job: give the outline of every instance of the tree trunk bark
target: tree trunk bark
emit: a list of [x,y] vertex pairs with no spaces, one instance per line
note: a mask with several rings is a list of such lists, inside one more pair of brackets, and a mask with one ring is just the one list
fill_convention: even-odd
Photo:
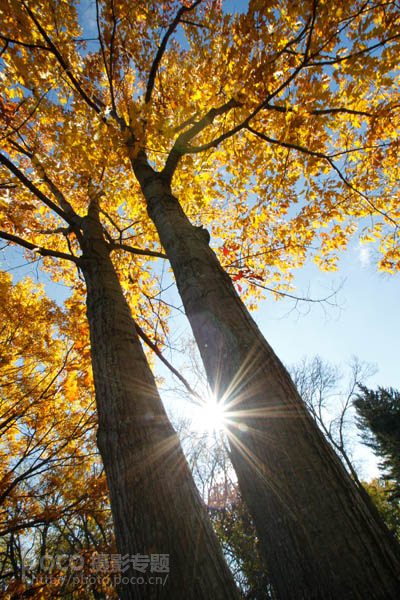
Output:
[[206,231],[191,225],[166,181],[139,158],[133,166],[147,202],[148,212],[155,225],[174,272],[180,294],[203,360],[210,383],[219,396],[223,396],[231,411],[229,431],[231,458],[243,497],[252,515],[276,593],[279,599],[336,599],[396,599],[400,597],[398,546],[386,528],[362,497],[339,460],[308,413],[286,370],[264,338],[236,292],[231,280],[208,245]]
[[111,261],[98,216],[98,208],[92,203],[85,221],[85,243],[80,263],[87,286],[87,315],[90,327],[91,348],[98,414],[98,445],[103,461],[108,483],[118,551],[123,558],[141,555],[158,561],[165,554],[169,559],[170,572],[154,570],[142,560],[143,571],[134,568],[131,561],[126,571],[122,570],[118,596],[123,599],[212,599],[231,600],[239,597],[233,578],[226,564],[189,469],[176,434],[169,421],[157,391],[154,380],[137,336],[135,325]]

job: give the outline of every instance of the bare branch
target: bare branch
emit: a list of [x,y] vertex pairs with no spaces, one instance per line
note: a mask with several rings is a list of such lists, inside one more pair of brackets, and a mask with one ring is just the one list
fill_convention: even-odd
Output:
[[248,279],[249,283],[255,286],[266,290],[283,297],[287,297],[297,301],[295,302],[305,302],[316,303],[321,304],[325,302],[329,304],[335,305],[329,301],[336,296],[337,292],[336,290],[327,296],[323,298],[315,299],[307,297],[302,297],[296,296],[292,294],[278,290],[272,288],[259,283],[253,279]]
[[135,323],[136,329],[138,334],[141,338],[151,349],[158,357],[168,368],[184,385],[191,395],[195,398],[200,402],[203,403],[201,396],[191,387],[189,383],[184,376],[175,369],[168,360],[164,357],[159,349],[150,339],[147,335],[137,323]]

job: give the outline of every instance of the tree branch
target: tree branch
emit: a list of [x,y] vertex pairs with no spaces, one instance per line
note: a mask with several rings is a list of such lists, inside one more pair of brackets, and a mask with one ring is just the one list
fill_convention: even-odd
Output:
[[32,43],[32,44],[20,41],[20,40],[13,39],[0,34],[0,39],[4,40],[8,45],[9,43],[18,45],[31,49],[40,49],[48,51],[52,51],[49,47],[38,44]]
[[317,157],[329,163],[331,167],[338,175],[341,180],[346,186],[349,189],[362,198],[365,203],[367,203],[370,208],[392,223],[397,228],[399,227],[399,223],[383,211],[376,207],[372,201],[368,197],[368,196],[355,187],[345,176],[333,161],[331,156],[318,152],[309,150],[302,146],[288,142],[277,140],[257,131],[248,125],[247,124],[246,129],[255,135],[268,142],[282,146],[287,148],[296,150],[308,155]]
[[[370,117],[374,116],[372,114],[365,111],[361,111],[357,110],[349,109],[345,107],[337,107],[337,108],[315,109],[317,110],[307,111],[310,115],[316,116],[328,114],[350,114]],[[265,106],[266,109],[274,110],[283,113],[293,112],[293,108],[283,106],[275,105],[268,103]]]
[[4,47],[1,49],[0,53],[0,57],[2,57],[2,56],[6,51],[9,45],[9,41],[7,40],[6,39]]
[[314,67],[321,66],[332,65],[344,62],[363,55],[383,46],[388,42],[400,38],[400,32],[399,34],[395,34],[370,46],[353,53],[346,56],[338,57],[326,57],[326,60],[322,60],[318,62],[309,62],[308,67]]
[[316,15],[318,0],[313,0],[312,15],[311,17],[310,28],[306,43],[306,49],[305,49],[303,62],[305,63],[308,60],[309,56],[310,46],[311,48],[312,35],[314,31],[314,29],[317,13]]
[[10,524],[10,526],[0,531],[0,536],[4,536],[11,533],[24,529],[27,529],[39,524],[46,524],[51,523],[57,520],[66,514],[72,509],[84,500],[88,499],[88,494],[84,494],[72,503],[63,508],[59,508],[50,516],[44,514],[44,512],[40,515],[32,519],[27,521],[20,524]]
[[192,396],[194,396],[199,402],[203,403],[201,396],[191,387],[189,383],[183,375],[181,375],[162,354],[158,347],[154,344],[140,326],[135,322],[136,329],[139,336],[151,349],[158,357],[168,368],[183,384]]
[[175,170],[181,157],[184,154],[188,152],[192,152],[192,150],[187,143],[207,127],[212,124],[215,118],[228,112],[233,108],[241,107],[243,103],[232,98],[229,101],[217,108],[212,108],[199,120],[194,122],[192,127],[178,136],[170,153],[165,164],[162,174],[171,180]]
[[290,293],[277,290],[259,283],[253,279],[249,278],[247,281],[244,277],[244,280],[255,286],[268,291],[279,296],[291,298],[297,302],[307,302],[321,304],[325,302],[328,304],[333,305],[333,303],[329,301],[336,296],[337,292],[338,291],[334,291],[327,296],[323,298],[319,298],[300,297]]
[[[14,127],[11,122],[9,125],[12,130],[11,132],[5,134],[2,139],[9,139],[12,135],[19,134],[20,130],[24,127],[25,124],[29,122],[32,117],[35,113],[46,96],[52,88],[51,86],[46,90],[45,90],[37,100],[34,106],[30,111],[28,115],[24,118],[21,123]],[[27,99],[28,97],[24,98]]]
[[111,251],[120,250],[128,252],[132,254],[147,256],[152,257],[156,257],[160,258],[167,259],[167,257],[164,253],[150,250],[145,250],[127,245],[122,243],[110,242],[109,246]]
[[112,3],[113,28],[111,36],[110,47],[110,63],[108,66],[106,55],[103,39],[101,33],[100,20],[99,9],[99,5],[98,0],[96,0],[96,19],[98,34],[98,38],[100,45],[103,61],[109,85],[112,109],[117,113],[115,99],[113,83],[113,67],[112,63],[114,38],[115,38],[116,25],[116,21],[114,11],[114,7]]
[[68,215],[51,200],[34,184],[10,161],[7,157],[0,153],[0,162],[10,170],[24,185],[27,188],[39,199],[68,223],[72,226],[74,226],[74,223]]
[[[333,60],[332,63],[311,63],[317,53],[309,54],[311,42],[311,38],[315,22],[317,2],[313,2],[312,14],[298,36],[286,44],[282,52],[286,51],[293,44],[301,40],[309,28],[309,33],[307,39],[305,52],[300,63],[286,79],[274,91],[270,92],[265,100],[260,103],[244,121],[208,143],[195,147],[182,144],[182,140],[187,141],[189,140],[184,140],[183,135],[179,136],[167,160],[168,166],[164,171],[173,173],[181,156],[186,153],[196,153],[203,152],[216,147],[225,140],[231,137],[243,129],[248,127],[252,119],[262,110],[268,108],[272,108],[276,110],[282,110],[269,102],[289,85],[301,70],[309,66],[315,66],[321,64],[332,64],[339,61],[347,60],[364,53],[369,52],[400,36],[396,34],[368,48],[353,54],[346,57],[342,57],[337,61]],[[337,109],[337,112],[348,112],[351,114],[363,114],[367,117],[372,115],[359,111],[353,113],[350,109]],[[325,114],[325,109],[319,111],[315,111],[314,114]],[[330,111],[335,112],[335,109],[326,109]],[[318,157],[318,152],[314,154]]]
[[145,97],[145,104],[149,103],[152,93],[158,68],[163,56],[169,39],[180,21],[182,15],[187,12],[191,11],[200,4],[202,0],[196,0],[188,7],[182,6],[178,11],[173,22],[171,23],[162,40],[152,64],[147,84],[147,87]]
[[256,130],[249,125],[244,128],[254,135],[270,143],[284,147],[290,149],[294,149],[306,154],[320,158],[329,161],[329,157],[327,155],[320,152],[310,150],[307,148],[296,144],[275,139],[270,137],[263,133]]
[[48,176],[40,162],[32,152],[26,149],[18,143],[13,140],[10,140],[10,144],[30,159],[38,171],[43,180],[47,185],[57,200],[60,206],[65,213],[77,227],[73,228],[73,229],[79,239],[79,228],[82,222],[82,218],[78,216],[64,195],[61,191]]
[[69,254],[44,248],[23,239],[17,236],[8,233],[0,230],[0,238],[7,240],[30,250],[34,251],[42,256],[52,256],[50,257],[65,259],[73,262],[76,264],[78,263],[78,259],[74,256]]
[[93,109],[98,114],[102,111],[93,100],[88,96],[72,73],[69,67],[55,45],[42,26],[31,9],[22,0],[22,4],[44,40],[48,43],[49,49],[56,58],[58,62],[76,90],[89,107]]

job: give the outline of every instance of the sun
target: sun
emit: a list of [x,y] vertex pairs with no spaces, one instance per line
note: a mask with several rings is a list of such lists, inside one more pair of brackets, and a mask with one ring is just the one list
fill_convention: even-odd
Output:
[[226,408],[223,403],[216,398],[213,394],[209,393],[204,396],[202,401],[193,406],[192,423],[198,432],[211,434],[216,433],[221,433],[225,431],[226,421]]

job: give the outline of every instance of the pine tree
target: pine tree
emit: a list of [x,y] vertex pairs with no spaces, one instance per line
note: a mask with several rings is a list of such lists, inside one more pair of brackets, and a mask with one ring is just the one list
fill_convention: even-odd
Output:
[[381,466],[386,472],[383,479],[393,480],[394,486],[391,497],[400,497],[400,392],[392,388],[386,388],[380,387],[376,390],[371,390],[364,386],[360,386],[361,392],[354,401],[358,417],[357,424],[362,433],[362,438],[365,444],[370,447],[377,456],[382,458]]

